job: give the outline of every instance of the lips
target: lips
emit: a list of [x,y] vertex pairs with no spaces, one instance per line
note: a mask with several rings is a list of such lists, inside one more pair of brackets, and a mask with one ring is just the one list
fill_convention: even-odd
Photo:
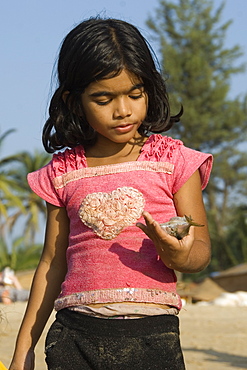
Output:
[[128,124],[124,124],[114,127],[114,130],[121,133],[126,133],[132,130],[134,125],[135,124],[130,123]]

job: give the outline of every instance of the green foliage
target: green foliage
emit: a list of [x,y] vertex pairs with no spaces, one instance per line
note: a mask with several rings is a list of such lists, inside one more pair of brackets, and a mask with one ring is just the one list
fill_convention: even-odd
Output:
[[[35,237],[39,229],[40,217],[46,215],[46,208],[43,200],[32,192],[27,182],[27,174],[38,169],[47,164],[50,159],[50,155],[36,151],[32,154],[27,152],[18,153],[0,160],[0,194],[1,198],[0,207],[0,230],[1,234],[0,245],[0,267],[8,265],[16,270],[33,268],[37,266],[41,251],[41,246],[35,242]],[[0,136],[0,145],[2,145],[4,140],[9,134],[16,130],[9,130]],[[22,235],[13,239],[13,235],[16,235],[16,231],[20,231],[20,225],[24,225],[21,230]]]
[[6,266],[10,266],[11,264],[11,256],[9,254],[7,245],[4,239],[1,236],[0,241],[0,271]]
[[[6,219],[7,219],[8,215],[8,209],[13,206],[17,206],[24,212],[26,211],[20,199],[17,194],[21,191],[21,187],[17,185],[12,177],[8,168],[8,165],[11,165],[12,162],[18,158],[18,155],[14,155],[0,159],[0,200],[1,198],[0,207],[0,215]],[[2,146],[4,141],[7,136],[16,131],[13,129],[8,130],[0,136],[0,149]],[[1,227],[0,230],[1,232]]]
[[229,227],[228,231],[227,240],[228,244],[232,246],[232,250],[237,261],[247,261],[247,207],[243,206],[240,206],[234,210],[234,218],[232,219],[232,223]]
[[206,0],[181,0],[177,2],[161,1],[160,6],[156,13],[156,20],[148,20],[148,25],[154,32],[160,43],[160,52],[162,60],[163,69],[169,76],[167,82],[171,99],[172,106],[177,107],[181,102],[184,107],[184,114],[182,118],[182,124],[173,126],[172,134],[183,139],[185,145],[192,146],[199,150],[214,150],[221,149],[222,143],[244,140],[239,135],[241,123],[245,120],[245,113],[242,108],[242,103],[236,98],[233,102],[226,97],[229,91],[231,76],[244,70],[244,66],[235,66],[235,60],[243,54],[238,46],[227,49],[222,48],[226,32],[231,22],[219,25],[223,5],[213,15],[213,2]]
[[19,238],[15,239],[12,245],[12,249],[9,251],[6,243],[3,238],[0,238],[0,271],[6,266],[10,266],[13,270],[18,271],[31,269],[35,269],[37,267],[41,254],[42,248],[42,244],[35,244],[31,246],[26,246],[23,241],[23,238]]
[[50,159],[50,155],[43,152],[41,153],[37,151],[33,154],[26,152],[19,153],[13,160],[16,165],[13,170],[10,171],[9,174],[11,178],[19,189],[22,189],[18,193],[19,199],[24,207],[26,212],[20,212],[19,207],[13,209],[13,207],[9,207],[9,211],[8,218],[6,225],[8,225],[9,229],[12,230],[18,220],[25,218],[24,236],[27,238],[32,245],[34,243],[35,235],[39,229],[39,219],[40,215],[46,216],[46,209],[44,201],[31,190],[27,182],[27,174],[36,170],[42,167],[47,164]]
[[[147,23],[154,33],[154,38],[159,41],[162,68],[167,80],[168,89],[173,113],[179,109],[181,103],[185,109],[180,123],[174,126],[171,131],[171,136],[181,139],[188,146],[197,150],[211,152],[214,156],[214,166],[210,182],[205,192],[205,197],[208,214],[213,250],[212,263],[210,267],[216,270],[225,268],[247,260],[246,253],[236,253],[236,239],[229,236],[239,227],[234,223],[235,213],[244,202],[246,205],[246,195],[247,185],[246,180],[247,158],[240,144],[246,144],[247,123],[246,114],[246,98],[237,97],[232,100],[229,96],[231,77],[235,74],[244,71],[244,65],[237,65],[237,60],[242,54],[240,47],[236,45],[230,48],[225,46],[226,33],[231,25],[231,21],[221,24],[221,16],[224,6],[224,2],[218,9],[214,9],[214,2],[209,0],[182,0],[174,1],[162,0],[154,18],[150,18]],[[246,243],[242,243],[242,249],[246,248]],[[244,233],[242,240],[247,237]]]

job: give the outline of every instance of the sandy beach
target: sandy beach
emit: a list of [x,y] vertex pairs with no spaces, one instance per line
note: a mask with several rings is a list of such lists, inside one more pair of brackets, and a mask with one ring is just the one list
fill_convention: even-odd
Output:
[[[247,338],[247,307],[227,307],[187,305],[182,309],[180,315],[180,321],[181,339],[187,370],[225,370],[230,369],[240,370],[247,369],[247,352],[246,348]],[[18,302],[10,305],[6,305],[0,304],[0,309],[3,316],[0,327],[0,360],[8,367],[13,352],[16,335],[27,303]],[[39,343],[36,349],[36,370],[46,370],[43,351],[45,336],[48,328],[54,318],[54,313],[51,317]]]

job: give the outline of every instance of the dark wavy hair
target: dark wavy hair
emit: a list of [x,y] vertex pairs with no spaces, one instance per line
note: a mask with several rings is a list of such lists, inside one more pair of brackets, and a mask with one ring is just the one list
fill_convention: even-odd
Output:
[[60,49],[57,66],[58,87],[51,100],[49,110],[49,117],[43,128],[43,144],[47,152],[52,153],[57,150],[67,147],[74,147],[80,144],[85,146],[92,145],[96,140],[96,134],[85,118],[81,101],[81,94],[90,83],[102,79],[118,76],[124,68],[134,74],[143,82],[145,91],[148,97],[148,108],[146,117],[139,129],[139,133],[144,136],[151,132],[165,132],[182,116],[182,109],[177,116],[170,116],[170,108],[165,83],[156,67],[152,49],[136,27],[124,21],[113,19],[90,18],[76,26],[65,38]]

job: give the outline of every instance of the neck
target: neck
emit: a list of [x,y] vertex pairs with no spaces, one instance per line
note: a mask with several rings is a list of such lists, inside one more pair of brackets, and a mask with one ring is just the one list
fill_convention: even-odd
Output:
[[110,146],[108,140],[98,140],[95,145],[87,149],[86,150],[86,155],[89,166],[95,166],[109,164],[119,163],[132,161],[136,161],[140,153],[141,149],[147,138],[141,136],[137,138],[134,138],[130,141],[126,143],[115,143],[111,142]]

